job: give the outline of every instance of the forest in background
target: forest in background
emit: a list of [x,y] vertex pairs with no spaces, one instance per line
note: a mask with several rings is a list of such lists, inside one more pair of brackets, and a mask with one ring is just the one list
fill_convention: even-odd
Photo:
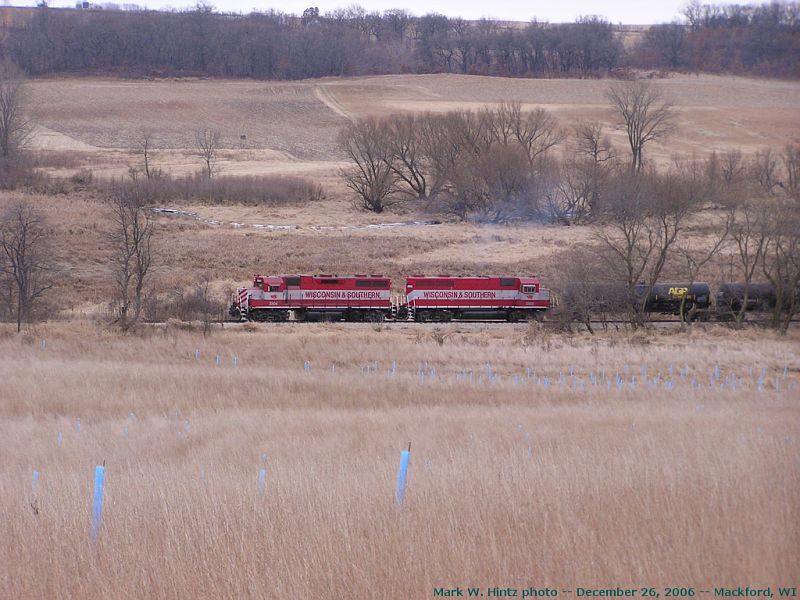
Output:
[[648,28],[630,43],[623,43],[618,27],[598,16],[579,17],[574,23],[552,24],[533,20],[526,24],[489,20],[469,21],[433,13],[418,17],[400,8],[372,13],[356,5],[324,14],[312,6],[299,16],[274,11],[245,14],[221,14],[203,3],[191,10],[170,12],[142,10],[133,5],[90,6],[84,9],[53,9],[44,4],[34,9],[6,9],[26,12],[22,18],[6,19],[0,43],[0,52],[32,76],[60,73],[114,74],[127,77],[202,76],[268,79],[295,79],[328,76],[410,73],[454,73],[522,77],[595,77],[611,74],[619,78],[629,69],[742,74],[786,78],[800,78],[800,3],[778,2],[761,5],[715,5],[692,2],[685,7],[680,19]]

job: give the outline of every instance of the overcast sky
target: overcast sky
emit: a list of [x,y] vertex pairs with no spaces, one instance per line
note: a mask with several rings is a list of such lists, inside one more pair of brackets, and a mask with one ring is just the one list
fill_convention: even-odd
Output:
[[[381,11],[391,8],[403,8],[417,15],[434,12],[471,19],[490,17],[502,20],[526,21],[535,18],[551,22],[569,22],[582,15],[600,15],[614,23],[645,24],[671,21],[679,17],[681,8],[687,0],[607,0],[603,1],[581,0],[494,0],[490,1],[480,0],[363,0],[356,2],[349,0],[280,0],[261,2],[250,0],[205,0],[219,11],[246,12],[274,9],[283,12],[300,14],[308,6],[317,6],[322,13],[356,3],[371,11],[376,10]],[[92,0],[98,4],[113,2],[119,4],[128,2],[145,6],[150,9],[173,7],[179,9],[195,5],[198,0],[99,0]],[[75,0],[49,0],[49,6],[75,6]],[[30,0],[11,0],[14,5],[31,5],[35,3]],[[708,3],[723,4],[734,3],[726,0],[708,1]],[[740,4],[748,0],[739,0]]]

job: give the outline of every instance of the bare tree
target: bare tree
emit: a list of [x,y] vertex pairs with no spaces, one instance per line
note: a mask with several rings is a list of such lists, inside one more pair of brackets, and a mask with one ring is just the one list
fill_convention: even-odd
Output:
[[563,133],[559,129],[556,121],[550,113],[540,108],[527,112],[523,112],[519,103],[511,103],[503,106],[498,112],[499,115],[503,110],[510,112],[510,120],[514,137],[520,146],[525,150],[529,162],[532,166],[535,161],[564,139]]
[[153,168],[152,164],[153,156],[153,135],[151,131],[143,129],[140,133],[136,142],[137,144],[138,152],[141,156],[143,160],[143,167],[144,173],[147,179],[158,178],[162,176],[162,170]]
[[200,129],[195,131],[195,142],[197,151],[205,166],[204,173],[210,179],[216,172],[216,166],[220,135],[219,130]]
[[784,200],[773,205],[768,214],[769,221],[767,238],[762,256],[762,272],[775,289],[775,305],[773,313],[772,326],[783,333],[787,331],[792,318],[800,311],[800,216],[795,206],[788,201]]
[[770,196],[775,196],[779,194],[780,190],[779,156],[770,148],[757,151],[750,162],[751,179],[758,184],[763,192],[765,192]]
[[609,100],[626,132],[631,152],[631,168],[635,171],[641,171],[644,165],[644,146],[650,142],[666,137],[674,131],[676,112],[673,104],[663,98],[661,92],[649,82],[621,82],[611,86],[607,94]]
[[428,117],[427,116],[408,115],[395,115],[388,119],[387,124],[392,156],[392,169],[397,178],[409,188],[402,191],[420,199],[425,199],[436,196],[441,189],[442,181],[430,167],[430,163],[423,150],[420,140],[420,121]]
[[702,204],[707,192],[705,177],[696,166],[679,165],[669,172],[662,174],[651,173],[645,175],[619,174],[610,188],[603,196],[603,221],[595,226],[595,236],[606,250],[606,262],[618,280],[624,282],[629,293],[629,306],[631,319],[634,324],[643,322],[646,302],[661,274],[669,256],[685,227],[687,218]]
[[144,294],[152,261],[152,239],[155,225],[150,214],[146,207],[147,199],[145,188],[136,182],[119,185],[113,192],[110,199],[111,204],[113,228],[110,234],[110,240],[112,244],[112,259],[115,271],[117,322],[123,331],[127,331],[134,327],[141,317]]
[[32,307],[52,286],[56,279],[53,275],[52,250],[48,240],[44,218],[39,212],[27,204],[19,202],[6,210],[0,222],[0,248],[3,254],[3,260],[0,264],[8,285],[9,299],[14,305],[16,315],[17,331],[20,331],[23,321],[30,322]]
[[361,206],[368,210],[379,213],[392,203],[392,198],[397,192],[397,176],[392,165],[394,159],[390,134],[386,125],[373,117],[348,125],[340,132],[339,145],[354,164],[353,168],[343,169],[340,174],[348,188],[357,194]]
[[797,202],[800,202],[800,140],[791,144],[787,145],[781,156],[783,163],[785,179],[781,186],[789,197],[793,199]]
[[762,262],[768,239],[768,214],[764,203],[747,199],[740,201],[732,205],[730,235],[733,242],[735,257],[738,261],[744,285],[743,294],[739,308],[733,315],[736,324],[740,326],[745,317],[748,306],[750,287],[757,269]]
[[32,131],[31,122],[24,112],[27,99],[24,74],[10,59],[6,58],[0,61],[0,157],[5,163],[14,159],[25,145]]
[[607,170],[600,164],[595,163],[590,160],[577,158],[562,161],[547,170],[550,175],[547,189],[544,195],[548,214],[553,221],[569,225],[591,222],[595,217],[608,176]]
[[[715,233],[710,244],[697,243],[697,241],[684,240],[676,246],[678,254],[684,259],[688,285],[689,289],[697,280],[700,273],[710,261],[724,249],[729,240],[729,235],[733,222],[733,214],[729,211],[723,211],[713,216],[720,218],[720,222],[716,223],[714,228]],[[679,311],[683,327],[692,322],[697,307],[693,305],[688,314],[686,310],[688,294],[684,294]]]
[[597,121],[581,120],[574,128],[575,150],[577,154],[586,158],[597,164],[601,164],[613,161],[615,158],[615,154],[609,138],[604,134],[602,124]]

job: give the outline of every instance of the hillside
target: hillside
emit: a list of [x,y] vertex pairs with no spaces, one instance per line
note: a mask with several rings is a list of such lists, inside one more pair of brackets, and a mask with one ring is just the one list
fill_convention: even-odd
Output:
[[[80,165],[93,169],[97,175],[125,172],[139,135],[148,130],[159,153],[156,163],[165,170],[175,172],[196,171],[198,164],[193,156],[194,132],[197,128],[219,129],[226,152],[221,161],[222,172],[231,174],[309,171],[335,173],[340,157],[336,147],[336,136],[345,119],[403,111],[421,112],[473,108],[515,100],[527,107],[540,106],[552,112],[566,129],[580,119],[596,119],[613,128],[613,117],[604,96],[609,80],[538,80],[454,75],[390,76],[310,80],[293,83],[220,80],[178,80],[126,81],[103,79],[45,79],[32,82],[38,122],[43,128],[33,141],[34,147],[51,150],[80,152]],[[766,146],[783,147],[800,131],[800,83],[715,76],[677,76],[654,81],[680,110],[679,130],[663,146],[653,145],[650,155],[663,163],[674,153],[704,155],[712,151],[738,147],[747,153]],[[622,149],[626,141],[619,130],[612,136]]]

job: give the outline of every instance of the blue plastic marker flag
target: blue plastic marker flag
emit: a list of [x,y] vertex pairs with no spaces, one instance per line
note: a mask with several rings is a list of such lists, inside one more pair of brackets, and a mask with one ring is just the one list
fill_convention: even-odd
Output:
[[401,508],[404,502],[407,482],[407,473],[410,457],[410,444],[408,449],[401,451],[400,463],[397,475],[395,498],[395,505],[397,509]]
[[39,480],[40,475],[39,471],[35,470],[34,470],[32,474],[32,494],[36,496]]
[[57,447],[61,448],[63,440],[63,436],[62,432],[59,431],[57,437]]
[[788,376],[788,366],[785,366],[783,372],[783,379],[786,380]]
[[266,477],[267,472],[266,468],[260,468],[258,475],[258,495],[264,495],[265,491],[265,487]]
[[104,466],[98,465],[95,470],[94,489],[92,508],[91,539],[93,543],[96,543],[102,519],[104,484],[105,470]]
[[81,421],[79,416],[77,419],[76,417],[75,427],[77,432],[80,433],[81,427]]

